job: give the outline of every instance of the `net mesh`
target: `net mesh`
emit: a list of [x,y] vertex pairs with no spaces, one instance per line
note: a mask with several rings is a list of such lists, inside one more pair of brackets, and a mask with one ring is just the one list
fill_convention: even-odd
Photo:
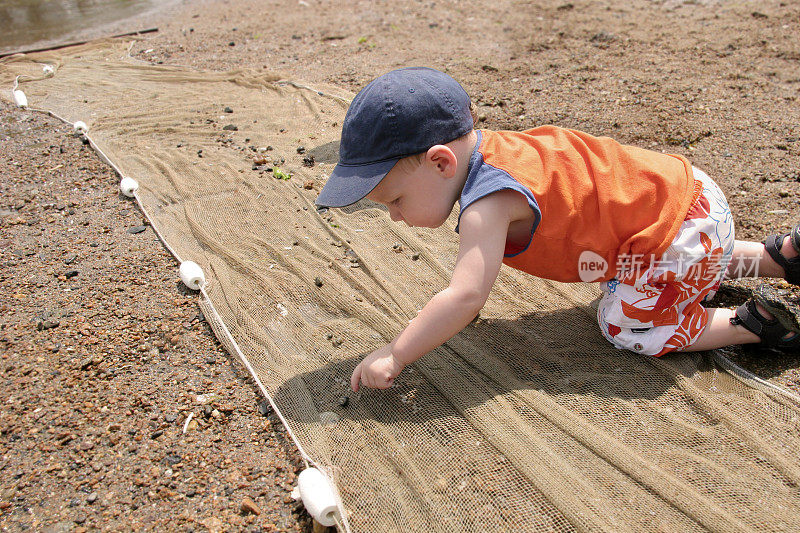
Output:
[[[207,278],[204,308],[226,347],[242,353],[287,421],[303,450],[334,482],[347,528],[357,531],[796,531],[800,496],[800,407],[793,397],[765,387],[754,389],[719,367],[711,354],[673,355],[660,360],[614,350],[598,333],[592,303],[600,292],[592,286],[544,281],[504,267],[481,316],[453,339],[405,370],[391,390],[348,392],[349,375],[363,356],[391,339],[449,279],[457,248],[454,215],[441,229],[423,230],[393,224],[382,207],[365,201],[342,210],[317,212],[313,200],[336,160],[338,133],[351,94],[334,87],[305,87],[256,71],[206,72],[146,64],[128,58],[126,42],[108,41],[48,53],[11,57],[0,61],[0,83],[9,88],[17,75],[31,106],[89,125],[92,143],[124,174],[140,182],[138,199],[176,257],[200,263]],[[55,77],[42,77],[44,63],[56,66]],[[269,166],[291,174],[291,179],[278,179]]]

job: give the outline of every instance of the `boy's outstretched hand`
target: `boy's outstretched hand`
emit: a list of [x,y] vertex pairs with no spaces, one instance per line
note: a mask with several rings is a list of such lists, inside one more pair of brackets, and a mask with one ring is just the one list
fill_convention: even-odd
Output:
[[395,377],[400,374],[405,365],[399,362],[393,355],[391,349],[392,344],[388,344],[383,347],[373,352],[362,360],[356,367],[351,377],[351,387],[353,391],[358,392],[361,383],[370,388],[385,389],[391,386]]

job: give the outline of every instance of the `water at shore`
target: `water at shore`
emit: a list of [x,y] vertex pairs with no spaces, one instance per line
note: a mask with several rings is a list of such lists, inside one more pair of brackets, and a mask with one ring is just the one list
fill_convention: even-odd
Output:
[[0,0],[0,53],[23,49],[53,45],[74,40],[81,40],[130,31],[145,29],[144,22],[136,18],[173,4],[174,0],[62,0],[55,1],[39,0]]

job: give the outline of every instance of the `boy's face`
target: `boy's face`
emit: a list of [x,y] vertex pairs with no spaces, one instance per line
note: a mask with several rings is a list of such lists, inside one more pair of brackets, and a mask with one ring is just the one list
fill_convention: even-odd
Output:
[[443,174],[436,164],[425,160],[419,162],[415,156],[400,160],[366,198],[381,204],[388,208],[391,219],[396,222],[404,221],[408,226],[437,227],[443,224],[450,214],[457,198],[454,194],[452,179]]

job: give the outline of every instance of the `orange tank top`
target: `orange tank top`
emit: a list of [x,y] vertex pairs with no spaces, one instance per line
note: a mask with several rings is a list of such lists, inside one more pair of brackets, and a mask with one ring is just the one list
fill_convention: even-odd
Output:
[[[544,126],[521,132],[479,130],[480,141],[476,150],[483,159],[481,163],[507,173],[533,194],[541,214],[529,244],[522,252],[505,254],[504,264],[543,278],[561,281],[603,281],[613,278],[624,259],[647,262],[660,257],[673,240],[691,205],[701,192],[693,177],[691,164],[682,156],[665,154],[621,144],[607,137],[595,137],[582,132],[551,126]],[[592,277],[587,280],[587,268]]]

